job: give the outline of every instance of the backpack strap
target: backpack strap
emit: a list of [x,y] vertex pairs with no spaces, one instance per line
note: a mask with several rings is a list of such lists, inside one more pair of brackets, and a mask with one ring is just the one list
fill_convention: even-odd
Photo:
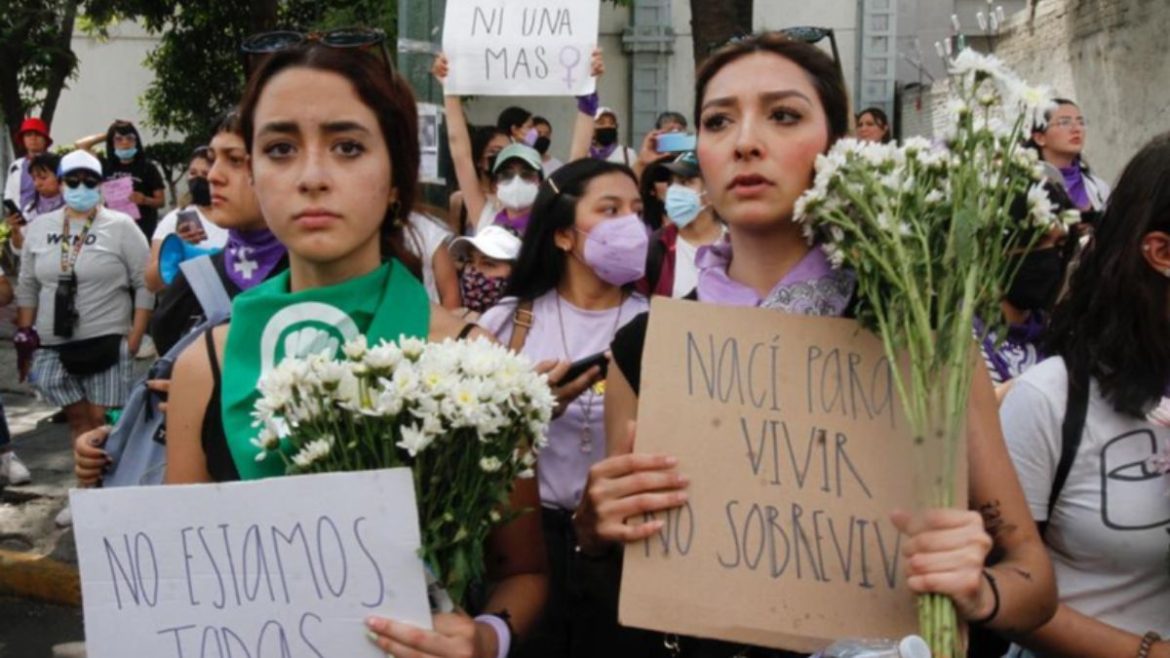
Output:
[[534,318],[532,310],[534,304],[533,300],[521,300],[518,304],[513,319],[514,326],[509,345],[509,350],[519,353],[522,349],[532,325]]
[[652,237],[647,254],[646,274],[648,287],[647,298],[656,293],[660,281],[662,276],[662,269],[664,265],[667,249],[662,239],[662,229],[658,229]]
[[230,316],[231,310],[231,300],[216,269],[209,256],[207,255],[181,262],[180,267],[204,311],[205,318],[215,325]]
[[1046,523],[1051,520],[1053,510],[1068,477],[1081,441],[1086,420],[1090,384],[1087,369],[1079,368],[1076,372],[1068,371],[1068,391],[1066,409],[1062,425],[1062,436],[1061,453],[1048,502],[1048,515]]

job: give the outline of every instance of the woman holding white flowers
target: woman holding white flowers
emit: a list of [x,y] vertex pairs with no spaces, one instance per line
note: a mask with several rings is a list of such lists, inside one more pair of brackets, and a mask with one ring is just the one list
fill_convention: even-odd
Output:
[[[184,393],[172,399],[167,416],[167,483],[191,483],[281,475],[285,469],[277,458],[257,462],[251,416],[260,376],[286,357],[301,357],[339,346],[361,334],[372,344],[402,336],[438,341],[470,333],[457,318],[430,303],[425,290],[411,271],[418,263],[403,246],[403,229],[416,192],[419,156],[416,104],[408,85],[379,54],[380,32],[369,31],[371,48],[334,48],[310,39],[298,45],[270,47],[251,78],[239,111],[257,198],[264,218],[289,251],[289,270],[235,299],[231,325],[219,328],[191,346],[176,363],[172,389]],[[498,616],[473,619],[463,613],[435,614],[433,632],[374,616],[366,621],[373,642],[383,651],[402,657],[496,658],[506,652],[512,629],[521,634],[535,621],[545,597],[544,557],[538,517],[529,513],[494,531],[488,545],[489,576],[494,587],[485,608]],[[517,510],[537,505],[537,491],[533,480],[518,480],[511,501]]]
[[[648,308],[646,298],[632,291],[630,286],[644,274],[648,238],[640,216],[642,202],[634,173],[624,165],[584,158],[561,167],[542,184],[533,209],[532,220],[503,300],[478,321],[504,344],[536,361],[556,358],[574,361],[604,354],[619,329]],[[614,619],[604,626],[601,611],[590,604],[589,593],[578,589],[593,581],[574,560],[575,540],[570,519],[580,500],[589,468],[605,456],[607,440],[604,412],[606,390],[600,367],[593,365],[580,376],[592,386],[569,404],[548,431],[548,446],[541,451],[537,465],[545,540],[548,549],[551,576],[549,604],[541,623],[521,655],[542,656],[599,655],[588,643],[608,641]]]
[[[729,240],[702,256],[696,299],[706,304],[766,307],[795,314],[848,315],[854,286],[852,274],[831,267],[823,251],[810,245],[793,219],[796,200],[812,184],[815,158],[847,133],[849,116],[843,79],[833,61],[815,47],[774,34],[761,34],[731,43],[711,55],[697,74],[695,115],[699,126],[697,152],[712,206],[728,226]],[[910,590],[948,595],[962,620],[1015,636],[1040,626],[1051,616],[1055,600],[1050,566],[1037,533],[1030,527],[1027,507],[999,431],[994,394],[985,375],[975,383],[968,425],[969,498],[972,511],[939,508],[914,515],[896,511],[891,519],[902,532]],[[670,455],[632,454],[646,321],[642,317],[618,335],[607,380],[606,419],[609,457],[593,467],[574,521],[582,552],[601,555],[620,543],[641,541],[660,531],[663,521],[640,522],[643,513],[680,507],[687,499],[687,478]],[[683,637],[678,644],[682,656],[730,657],[743,647]],[[640,655],[663,653],[661,636],[648,640]],[[772,650],[746,649],[752,657],[786,655]]]
[[1053,356],[1020,376],[999,410],[1005,438],[1023,484],[1029,507],[1047,542],[1057,578],[1060,604],[1052,621],[1018,640],[1027,650],[1014,649],[1012,655],[1047,656],[1167,658],[1170,654],[1170,600],[1170,474],[1170,421],[1167,383],[1170,378],[1170,228],[1170,134],[1163,134],[1146,145],[1126,166],[1092,244],[1072,278],[1069,296],[1055,308],[1051,328]]

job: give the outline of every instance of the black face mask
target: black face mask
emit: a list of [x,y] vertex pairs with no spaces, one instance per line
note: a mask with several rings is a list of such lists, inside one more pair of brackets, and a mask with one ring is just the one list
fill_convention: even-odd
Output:
[[1014,306],[1022,310],[1044,310],[1054,301],[1063,280],[1064,268],[1063,256],[1059,249],[1052,247],[1033,251],[1023,256],[1017,274],[1006,295],[1006,300]]
[[546,154],[550,146],[551,142],[550,138],[545,136],[541,136],[536,139],[533,148],[542,155]]
[[207,178],[195,177],[197,178],[189,178],[188,187],[192,199],[192,203],[198,206],[205,207],[211,205],[211,197],[210,184]]
[[597,128],[595,131],[595,139],[598,144],[604,147],[611,146],[617,142],[617,127],[612,127],[610,128]]

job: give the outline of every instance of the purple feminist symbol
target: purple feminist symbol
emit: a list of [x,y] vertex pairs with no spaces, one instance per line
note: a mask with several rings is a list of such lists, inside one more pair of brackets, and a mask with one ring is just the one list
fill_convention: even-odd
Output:
[[[564,46],[561,51],[559,57],[560,62],[565,69],[565,75],[564,79],[567,89],[572,89],[575,82],[573,72],[575,68],[581,61],[581,53],[576,47],[570,46]],[[569,55],[572,61],[567,61],[566,55]]]

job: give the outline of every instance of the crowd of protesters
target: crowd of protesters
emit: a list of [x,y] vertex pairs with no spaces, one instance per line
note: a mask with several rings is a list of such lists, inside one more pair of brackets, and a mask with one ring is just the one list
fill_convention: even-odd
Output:
[[[159,222],[164,186],[133,124],[119,120],[60,158],[43,121],[28,119],[19,133],[24,156],[11,166],[5,190],[11,234],[0,279],[0,303],[15,298],[21,371],[47,401],[64,409],[73,436],[79,482],[96,486],[107,466],[104,414],[127,400],[132,359],[148,332],[161,355],[206,316],[184,273],[168,273],[165,254],[176,245],[206,250],[226,292],[277,309],[295,296],[357,295],[420,326],[431,341],[484,335],[541,363],[560,403],[533,481],[518,481],[513,503],[541,510],[497,529],[488,547],[497,562],[490,596],[461,612],[437,614],[429,632],[376,617],[368,622],[373,641],[391,656],[506,656],[791,656],[787,652],[620,627],[616,616],[622,544],[646,539],[661,528],[641,514],[683,505],[688,481],[671,456],[633,453],[650,296],[685,298],[706,306],[756,306],[791,313],[848,316],[853,308],[853,274],[836,269],[792,220],[794,202],[811,185],[816,157],[845,136],[885,143],[897,139],[896,125],[877,107],[852,115],[840,66],[820,48],[777,32],[738,39],[712,54],[697,72],[694,117],[665,111],[637,150],[621,144],[619,116],[594,93],[578,98],[574,125],[559,127],[519,106],[506,108],[493,126],[469,126],[459,96],[446,96],[447,138],[457,184],[446,209],[429,208],[417,198],[419,150],[415,98],[405,80],[371,49],[342,49],[311,41],[273,53],[255,67],[238,110],[218,120],[209,145],[191,154],[187,200]],[[1087,122],[1075,102],[1060,98],[1028,141],[1045,165],[1048,194],[1059,207],[1079,211],[1082,221],[1018,254],[1018,275],[1002,301],[1003,317],[978,320],[1007,327],[981,344],[988,373],[974,388],[968,426],[969,510],[939,510],[895,519],[914,570],[911,589],[949,596],[959,616],[993,641],[973,643],[972,656],[1170,657],[1170,636],[1169,479],[1138,468],[1134,477],[1105,471],[1110,449],[1135,463],[1150,446],[1114,446],[1119,437],[1141,435],[1157,449],[1170,434],[1151,414],[1170,389],[1170,136],[1156,137],[1132,159],[1112,191],[1083,158]],[[167,483],[221,482],[250,477],[232,458],[232,446],[247,437],[222,390],[253,334],[235,321],[207,331],[183,353],[170,380],[150,384],[184,391],[167,405]],[[0,426],[0,479],[18,485],[31,479]],[[1102,522],[1106,492],[1144,520],[1125,526]],[[132,180],[119,204],[102,202],[106,183]],[[571,135],[567,162],[549,155],[554,135]],[[440,54],[431,72],[442,85],[450,65]],[[596,364],[569,379],[569,364],[593,358]],[[605,75],[601,54],[594,53],[592,75]]]

